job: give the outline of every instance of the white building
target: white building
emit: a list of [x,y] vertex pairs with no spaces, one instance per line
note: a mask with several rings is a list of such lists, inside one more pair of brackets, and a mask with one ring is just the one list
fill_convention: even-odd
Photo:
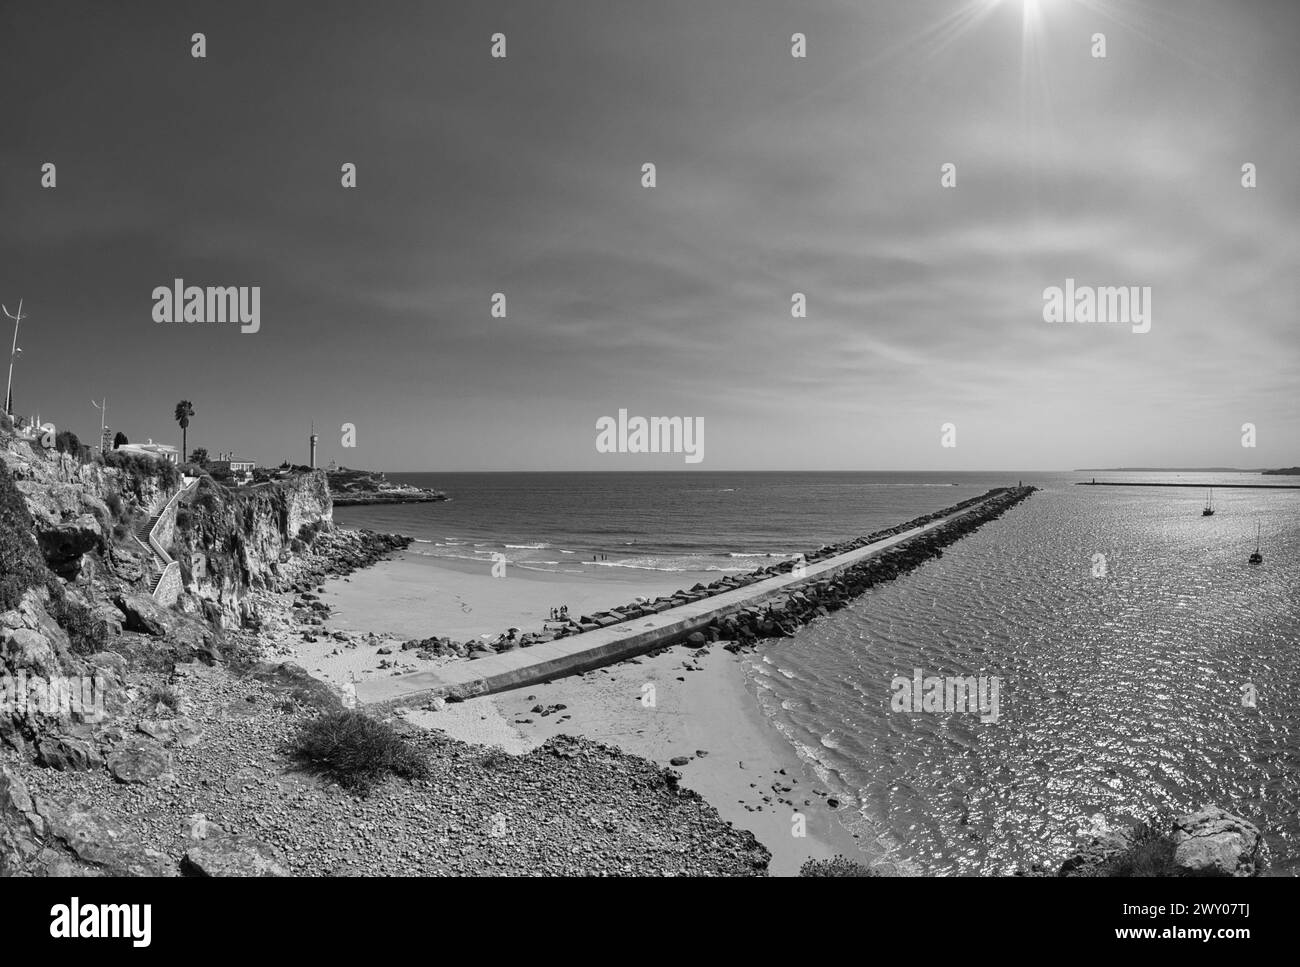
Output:
[[146,444],[135,444],[129,443],[117,448],[117,452],[134,453],[168,461],[173,464],[179,464],[179,451],[174,447],[168,445],[155,443],[150,439]]
[[209,471],[218,470],[230,471],[234,476],[242,481],[250,480],[254,469],[256,465],[255,461],[235,456],[233,452],[219,454],[219,459],[208,461],[206,466]]

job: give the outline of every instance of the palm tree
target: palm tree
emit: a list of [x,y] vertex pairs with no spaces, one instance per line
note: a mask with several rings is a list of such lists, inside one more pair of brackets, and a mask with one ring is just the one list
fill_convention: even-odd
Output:
[[186,463],[187,436],[186,432],[190,422],[190,417],[194,416],[194,411],[192,403],[186,400],[182,400],[176,404],[174,417],[182,429],[183,436],[182,457],[182,463]]

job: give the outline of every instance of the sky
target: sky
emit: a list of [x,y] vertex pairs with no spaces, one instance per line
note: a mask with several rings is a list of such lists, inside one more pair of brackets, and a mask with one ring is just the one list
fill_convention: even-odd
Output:
[[[107,4],[16,0],[0,8],[0,302],[23,311],[14,408],[96,439],[100,417],[89,400],[108,397],[108,423],[135,441],[181,442],[174,403],[193,401],[188,443],[269,463],[304,462],[313,419],[323,462],[383,470],[976,470],[1135,466],[1294,466],[1300,458],[1300,5],[1292,0],[934,0],[773,3],[766,0]],[[180,277],[193,286],[261,286],[260,331],[219,323],[154,322],[152,291]],[[1150,286],[1151,328],[1043,321],[1044,291],[1069,279],[1086,286]],[[703,420],[704,456],[597,452],[597,420],[619,413]],[[805,34],[807,57],[791,57],[792,34]],[[342,164],[356,164],[356,188],[342,187]],[[56,164],[56,187],[41,187],[44,163]],[[806,295],[807,317],[792,316],[793,293]],[[205,33],[206,57],[192,57],[193,33]],[[955,164],[956,187],[941,185],[941,165]],[[1257,447],[1242,447],[1244,423],[1255,424]],[[506,35],[506,57],[490,56],[496,32]],[[506,318],[490,314],[496,292],[506,295]],[[1257,188],[1241,185],[1246,163],[1255,165]],[[344,423],[355,426],[355,448],[342,447]],[[655,187],[642,186],[644,163],[655,164]]]

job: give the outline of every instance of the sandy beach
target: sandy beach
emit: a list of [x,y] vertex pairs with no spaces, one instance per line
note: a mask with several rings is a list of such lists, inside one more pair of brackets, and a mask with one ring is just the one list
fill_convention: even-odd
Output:
[[593,574],[577,574],[506,567],[504,578],[492,578],[489,564],[442,559],[406,552],[353,575],[349,580],[329,582],[321,598],[332,607],[330,628],[352,632],[386,634],[405,639],[444,636],[464,640],[481,635],[497,636],[512,626],[527,631],[541,631],[552,607],[567,605],[573,617],[630,603],[639,595],[653,597],[718,578],[717,572],[671,572],[609,568]]
[[[498,746],[517,755],[558,734],[580,735],[610,744],[668,767],[679,756],[690,760],[675,767],[686,787],[700,793],[728,821],[751,832],[772,852],[771,875],[795,875],[807,859],[828,859],[840,853],[866,863],[878,858],[840,824],[824,790],[781,734],[766,720],[748,690],[742,665],[744,659],[715,646],[698,652],[682,647],[550,683],[453,704],[436,711],[411,711],[406,721],[441,730],[464,741]],[[560,704],[566,707],[543,716],[533,708],[548,709]],[[803,817],[802,837],[797,834],[797,814]]]
[[[852,804],[827,805],[828,793],[776,728],[766,720],[746,680],[744,657],[731,654],[719,645],[698,651],[679,647],[552,683],[405,714],[408,722],[466,741],[522,754],[558,734],[579,735],[613,745],[679,771],[685,786],[698,792],[727,820],[754,833],[772,853],[772,875],[795,875],[806,859],[846,855],[867,863],[881,857],[843,827],[835,814]],[[334,684],[431,667],[448,659],[422,660],[401,648],[401,640],[437,634],[461,638],[497,633],[511,626],[539,631],[552,605],[564,603],[575,613],[601,609],[690,586],[703,575],[652,572],[604,573],[594,576],[518,571],[496,580],[481,568],[405,554],[325,584],[319,598],[333,609],[317,642],[302,641],[300,633],[282,637],[282,650],[311,673]],[[559,705],[566,707],[544,715],[535,711]]]
[[464,641],[481,636],[492,640],[513,626],[524,632],[542,631],[551,607],[567,605],[574,616],[624,605],[641,595],[653,597],[717,577],[701,573],[607,570],[591,575],[508,569],[506,578],[493,578],[487,568],[471,562],[454,562],[408,553],[401,553],[345,577],[326,581],[318,598],[331,609],[323,626],[304,629],[281,602],[269,608],[264,634],[276,653],[303,666],[316,677],[338,686],[372,677],[426,670],[453,658],[420,658],[418,650],[402,650],[403,642],[440,635]]

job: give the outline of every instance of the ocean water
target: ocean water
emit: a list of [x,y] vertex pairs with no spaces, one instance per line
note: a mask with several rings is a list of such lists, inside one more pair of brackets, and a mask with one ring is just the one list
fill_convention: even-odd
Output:
[[518,473],[388,474],[393,481],[444,490],[453,499],[435,504],[337,508],[335,516],[342,525],[405,533],[417,539],[412,551],[435,557],[489,562],[502,553],[512,566],[583,574],[609,569],[740,573],[822,545],[885,527],[1018,480],[1016,474],[790,473],[669,472],[665,473]]
[[[873,589],[846,608],[748,657],[750,684],[766,714],[845,804],[842,814],[869,852],[931,874],[993,874],[1063,858],[1094,816],[1146,818],[1163,808],[1181,811],[1217,803],[1254,821],[1267,832],[1275,872],[1300,872],[1300,491],[1215,490],[1216,516],[1201,517],[1205,493],[1192,489],[1075,487],[1093,474],[995,474],[772,473],[391,475],[453,494],[446,504],[336,510],[340,524],[412,533],[427,554],[454,556],[500,553],[545,568],[749,569],[769,555],[785,555],[896,523],[1018,479],[1044,489],[909,576]],[[924,675],[1000,678],[998,721],[983,723],[978,714],[891,711],[892,681],[920,667]],[[1105,474],[1097,479],[1293,483],[1296,479],[1222,474]],[[1258,522],[1263,534],[1264,566],[1247,565]]]

